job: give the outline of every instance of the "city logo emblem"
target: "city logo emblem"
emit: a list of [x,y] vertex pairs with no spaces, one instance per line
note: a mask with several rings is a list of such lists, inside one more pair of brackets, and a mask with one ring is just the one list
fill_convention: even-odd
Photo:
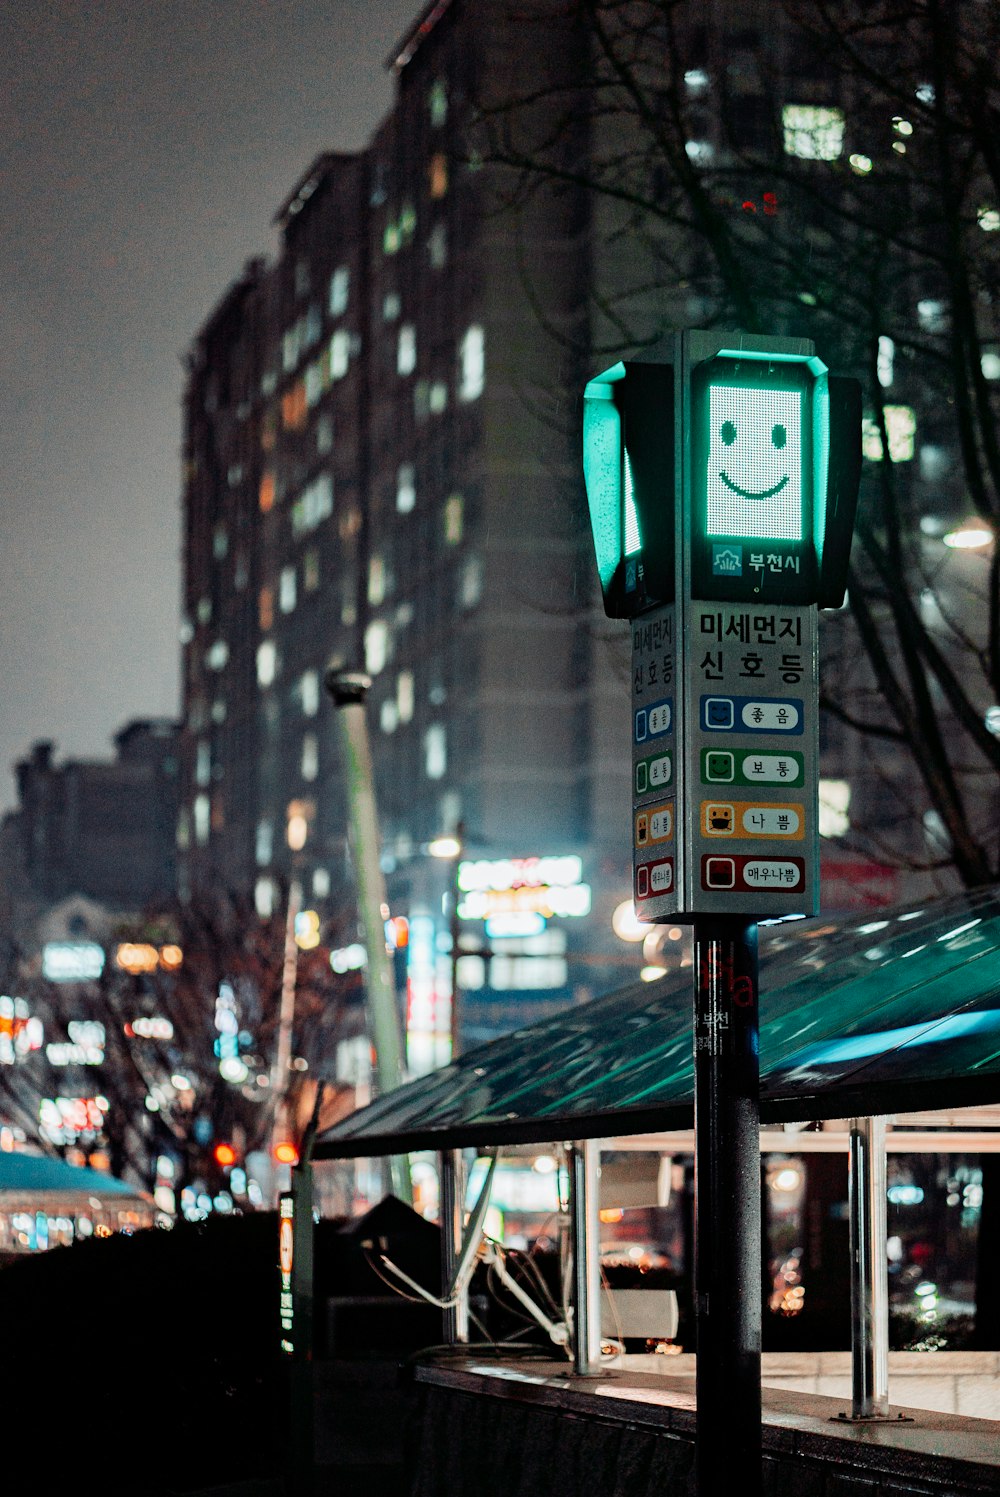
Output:
[[714,544],[712,548],[712,571],[715,576],[741,576],[743,571],[742,558],[742,547],[734,547],[730,545]]

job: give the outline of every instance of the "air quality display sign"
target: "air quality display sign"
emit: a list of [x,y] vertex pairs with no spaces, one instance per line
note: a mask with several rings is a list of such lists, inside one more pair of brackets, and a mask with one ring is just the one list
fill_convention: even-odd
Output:
[[802,392],[793,390],[763,389],[714,384],[709,386],[709,437],[706,482],[706,533],[711,537],[801,541],[803,537],[802,452]]
[[692,461],[690,473],[691,595],[700,599],[767,603],[807,603],[815,597],[817,574],[816,495],[824,493],[829,442],[828,399],[825,367],[813,357],[765,356],[748,350],[718,354],[692,369],[690,392]]

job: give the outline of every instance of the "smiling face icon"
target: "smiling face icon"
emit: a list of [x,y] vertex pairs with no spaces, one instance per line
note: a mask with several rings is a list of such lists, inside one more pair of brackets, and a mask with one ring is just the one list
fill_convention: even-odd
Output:
[[709,435],[706,482],[707,490],[707,534],[717,537],[740,537],[759,540],[801,540],[803,531],[802,458],[802,393],[797,391],[714,384],[709,387]]

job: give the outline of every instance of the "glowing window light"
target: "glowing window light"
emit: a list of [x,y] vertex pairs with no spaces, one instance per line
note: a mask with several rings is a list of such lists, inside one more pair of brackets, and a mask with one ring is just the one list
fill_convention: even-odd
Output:
[[415,506],[416,495],[415,469],[413,463],[404,463],[399,466],[397,473],[396,508],[398,513],[411,513]]
[[320,919],[318,913],[314,910],[308,909],[300,911],[296,916],[294,924],[294,938],[297,946],[303,950],[313,950],[320,944]]
[[115,963],[120,969],[135,975],[152,972],[159,966],[159,952],[155,946],[147,943],[122,943],[117,946],[115,953]]
[[867,175],[873,170],[873,163],[870,157],[862,153],[852,153],[849,158],[849,163],[853,171],[859,175]]
[[942,538],[945,545],[951,549],[966,550],[981,549],[991,544],[994,538],[994,532],[980,521],[969,521],[960,527],[946,533]]
[[877,367],[877,376],[879,383],[883,388],[892,385],[894,374],[894,358],[895,346],[893,340],[883,335],[878,338]]
[[787,104],[782,108],[783,141],[785,154],[802,159],[817,160],[835,160],[842,154],[845,124],[843,111],[837,108],[813,105]]
[[308,822],[305,816],[300,812],[296,812],[289,815],[287,826],[287,841],[289,848],[293,851],[301,851],[305,846],[308,835]]
[[846,836],[850,828],[849,810],[851,801],[851,785],[847,780],[819,779],[819,812],[818,829],[820,837],[831,838]]
[[983,375],[987,380],[1000,380],[1000,354],[994,351],[984,351],[981,356],[980,362]]
[[459,352],[460,374],[458,394],[461,401],[470,402],[478,398],[482,393],[485,381],[485,338],[484,329],[479,325],[472,325],[467,330],[462,339]]
[[[911,461],[915,455],[916,417],[914,409],[908,406],[887,405],[883,408],[888,439],[890,460],[895,463]],[[865,416],[862,427],[862,449],[864,457],[872,461],[881,461],[884,455],[880,430],[873,418]]]
[[256,670],[258,686],[263,689],[270,687],[274,682],[277,672],[277,651],[275,643],[270,640],[265,640],[258,647],[256,654]]
[[95,942],[48,942],[42,949],[42,975],[49,982],[73,982],[97,980],[102,974],[105,961],[105,953],[102,947]]
[[981,229],[985,232],[997,232],[1000,228],[1000,213],[997,209],[982,207],[977,214],[977,221]]
[[416,367],[417,358],[416,337],[416,331],[413,325],[406,324],[400,327],[398,335],[396,365],[398,374],[403,377],[412,374]]

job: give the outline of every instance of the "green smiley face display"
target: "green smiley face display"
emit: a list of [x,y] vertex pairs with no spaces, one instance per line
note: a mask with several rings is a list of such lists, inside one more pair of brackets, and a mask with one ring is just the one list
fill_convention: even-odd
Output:
[[762,389],[728,385],[709,386],[709,433],[707,475],[707,533],[711,536],[800,541],[803,533],[802,497],[802,393],[795,390]]

